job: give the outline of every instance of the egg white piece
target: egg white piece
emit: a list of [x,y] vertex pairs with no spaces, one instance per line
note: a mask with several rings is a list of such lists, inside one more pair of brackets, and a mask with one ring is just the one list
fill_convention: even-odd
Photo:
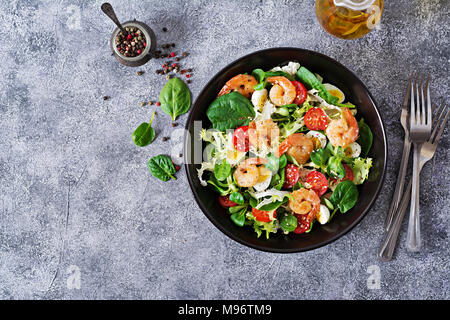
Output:
[[299,63],[290,61],[288,64],[282,67],[280,67],[278,66],[273,68],[269,71],[282,71],[287,73],[293,76],[294,75],[295,75],[300,67],[300,65]]
[[344,94],[340,89],[333,85],[328,83],[324,83],[326,84],[323,84],[326,89],[330,92],[330,94],[339,98],[338,103],[342,103],[345,99],[345,95]]
[[361,147],[357,142],[353,142],[345,149],[345,153],[348,157],[352,158],[356,158],[360,156],[361,152]]
[[272,178],[272,172],[269,170],[267,170],[267,172],[268,174],[266,179],[260,182],[253,186],[256,191],[262,191],[266,190],[269,186]]
[[317,131],[312,130],[306,133],[307,138],[308,137],[313,138],[313,137],[318,139],[319,140],[321,144],[321,148],[325,148],[327,144],[327,140],[326,136],[322,133]]
[[322,224],[326,224],[328,221],[330,217],[330,213],[329,208],[322,204],[320,205],[320,209],[317,215],[317,220]]
[[251,101],[253,105],[258,111],[262,111],[264,107],[264,106],[268,100],[268,92],[266,88],[259,90],[255,90],[252,95],[251,100]]

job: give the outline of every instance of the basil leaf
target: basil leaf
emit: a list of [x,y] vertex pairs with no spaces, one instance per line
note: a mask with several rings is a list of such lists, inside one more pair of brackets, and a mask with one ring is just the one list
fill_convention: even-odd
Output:
[[171,179],[177,180],[173,175],[175,174],[176,170],[171,159],[165,155],[159,155],[149,159],[148,164],[148,168],[150,172],[154,177],[159,179],[163,181],[167,181]]
[[246,208],[246,206],[240,205],[242,206],[237,206],[229,207],[229,211],[232,215],[233,214],[237,212],[240,211],[244,208]]
[[242,210],[231,215],[230,217],[233,222],[238,226],[243,227],[245,222],[245,214],[247,209],[246,208]]
[[294,80],[294,76],[290,75],[290,74],[283,71],[269,71],[265,72],[265,78],[276,76],[281,76],[285,77],[291,81]]
[[334,191],[329,200],[333,203],[334,207],[339,208],[342,214],[351,209],[356,203],[359,196],[358,190],[354,183],[348,180],[340,182]]
[[229,188],[227,187],[222,186],[220,182],[215,179],[214,175],[211,175],[209,180],[207,182],[211,187],[211,188],[222,196],[224,196],[228,194],[229,192]]
[[363,157],[367,156],[371,148],[373,141],[373,135],[369,126],[365,123],[363,119],[362,119],[358,122],[359,130],[359,137],[357,140],[361,147],[361,153]]
[[281,201],[276,201],[262,206],[259,210],[266,211],[272,211],[276,209],[282,205],[289,201],[289,200],[290,199],[286,198]]
[[252,71],[252,74],[259,83],[262,83],[260,82],[264,81],[265,77],[265,72],[261,69],[256,69]]
[[249,199],[249,203],[252,208],[256,208],[256,207],[258,204],[258,200],[255,198],[252,197]]
[[279,176],[279,180],[278,180],[276,185],[274,185],[274,188],[277,190],[281,190],[284,184],[285,180],[285,170],[283,170],[285,169],[281,170]]
[[270,153],[267,157],[268,162],[265,165],[265,167],[273,172],[277,172],[278,170],[283,168],[285,167],[287,163],[287,159],[285,154],[284,154],[280,157],[275,156],[273,153]]
[[297,227],[297,218],[292,214],[287,214],[289,215],[284,215],[281,219],[280,224],[281,228],[285,231],[290,232],[294,231]]
[[325,205],[329,208],[327,209],[334,210],[334,206],[332,202],[328,199],[324,197],[323,200],[325,204]]
[[255,116],[255,112],[253,106],[249,100],[237,92],[231,92],[231,93],[223,95],[214,100],[208,108],[206,113],[214,128],[223,131],[227,129],[232,129],[247,124]]
[[300,80],[306,86],[308,90],[313,89],[319,90],[318,91],[318,95],[322,98],[327,102],[331,104],[336,104],[339,100],[338,98],[330,94],[323,84],[318,80],[316,76],[307,69],[306,68],[302,66],[297,72],[297,76]]
[[333,156],[329,158],[327,167],[326,169],[329,176],[340,179],[344,178],[345,174],[345,169],[342,163],[342,158],[335,156]]
[[227,163],[225,159],[224,159],[222,164],[218,164],[216,163],[214,167],[214,174],[217,180],[222,181],[226,179],[230,175],[231,171],[231,165]]
[[163,88],[160,93],[159,100],[161,104],[161,110],[167,114],[174,120],[180,115],[185,113],[189,110],[191,103],[191,97],[190,92],[187,86],[181,79],[175,77],[170,79]]
[[243,205],[245,201],[243,195],[241,193],[237,192],[233,192],[232,194],[231,192],[229,199],[234,202],[240,205]]
[[155,140],[155,131],[151,126],[155,113],[154,111],[153,114],[149,123],[144,122],[140,124],[134,132],[133,131],[132,138],[133,141],[137,146],[142,147],[146,146]]
[[312,152],[310,156],[313,163],[323,168],[325,167],[331,154],[330,150],[325,148],[323,149],[318,149]]
[[294,76],[291,75],[283,71],[269,71],[265,72],[261,69],[256,69],[252,71],[252,74],[256,79],[259,83],[258,85],[254,86],[255,91],[256,90],[260,90],[265,88],[267,84],[267,79],[268,77],[277,76],[283,76],[287,78],[291,81],[294,80]]

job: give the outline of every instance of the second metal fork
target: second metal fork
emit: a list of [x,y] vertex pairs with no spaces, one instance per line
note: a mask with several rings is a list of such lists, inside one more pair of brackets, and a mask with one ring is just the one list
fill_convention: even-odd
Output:
[[[410,199],[412,186],[412,179],[410,179],[409,183],[405,190],[400,203],[398,209],[395,213],[394,219],[385,239],[382,244],[379,251],[378,256],[382,261],[388,261],[392,259],[393,254],[399,233],[404,216]],[[432,159],[435,153],[438,143],[446,125],[450,112],[447,108],[444,107],[436,113],[436,119],[434,122],[434,128],[429,140],[422,145],[420,161],[420,171],[425,163]]]
[[429,86],[429,77],[424,86],[424,76],[418,85],[417,78],[411,89],[410,112],[410,138],[414,145],[413,164],[412,187],[411,202],[406,245],[408,251],[413,252],[419,251],[421,246],[420,224],[419,211],[419,204],[420,164],[420,153],[422,145],[431,136],[431,126],[432,122],[431,115],[431,100]]

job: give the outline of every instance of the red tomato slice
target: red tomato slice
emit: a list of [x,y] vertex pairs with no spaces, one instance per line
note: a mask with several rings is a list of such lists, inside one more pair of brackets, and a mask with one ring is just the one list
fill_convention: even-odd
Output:
[[347,164],[343,163],[343,165],[345,169],[345,175],[343,179],[341,180],[348,180],[353,181],[354,177],[354,174],[351,168]]
[[327,191],[328,187],[328,183],[327,179],[324,174],[321,173],[317,171],[312,171],[307,175],[306,180],[305,182],[311,185],[311,189],[315,191],[318,195],[319,197],[321,196]]
[[[268,222],[272,221],[270,219],[269,211],[257,210],[259,209],[252,208],[252,213],[256,220],[260,221],[261,222]],[[277,217],[276,210],[273,213],[273,217],[275,218]]]
[[238,205],[238,204],[230,200],[228,195],[224,196],[219,196],[218,199],[221,206],[226,207],[233,207]]
[[301,234],[309,230],[311,225],[311,221],[308,214],[303,214],[305,215],[295,215],[297,218],[297,227],[293,232],[297,234]]
[[249,136],[248,131],[249,127],[247,126],[243,126],[236,128],[233,134],[233,142],[235,149],[241,152],[245,152],[249,151]]
[[328,119],[326,115],[322,109],[318,108],[312,108],[305,114],[304,119],[305,125],[311,130],[325,130],[327,127],[328,123]]
[[298,182],[300,175],[299,169],[296,165],[292,164],[287,164],[285,168],[285,181],[282,188],[287,189],[291,188]]
[[295,86],[296,90],[296,97],[293,103],[299,105],[304,104],[302,103],[306,100],[307,94],[307,90],[306,88],[301,82],[297,81],[291,81],[294,86]]

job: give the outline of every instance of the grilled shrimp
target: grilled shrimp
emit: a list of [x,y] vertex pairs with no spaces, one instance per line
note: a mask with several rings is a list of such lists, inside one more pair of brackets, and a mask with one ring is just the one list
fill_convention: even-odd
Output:
[[316,214],[320,211],[320,199],[318,195],[313,191],[305,188],[301,188],[301,189],[293,191],[291,194],[293,198],[289,200],[288,206],[294,213],[302,215],[307,214],[309,215],[311,220],[315,218]]
[[249,124],[249,144],[254,147],[259,149],[264,147],[271,147],[272,143],[277,142],[280,134],[280,131],[277,125],[271,118],[267,120],[259,121],[258,122],[252,121]]
[[314,150],[314,144],[313,140],[302,133],[294,133],[287,137],[280,145],[279,149],[278,156],[281,156],[285,152],[296,160],[300,165],[306,163],[310,157],[311,152]]
[[217,96],[221,96],[227,94],[233,91],[237,91],[238,92],[247,98],[250,98],[253,92],[255,91],[254,88],[258,83],[256,79],[250,75],[240,74],[228,80],[221,90]]
[[352,114],[349,108],[344,108],[342,111],[342,117],[331,121],[325,131],[328,138],[333,146],[340,146],[346,148],[348,145],[357,140],[359,133],[359,128],[357,122],[355,118]]
[[285,77],[281,76],[275,76],[269,77],[267,79],[268,82],[273,84],[273,86],[270,90],[269,95],[270,99],[275,106],[280,106],[287,105],[292,103],[296,97],[296,89],[290,80]]
[[241,187],[252,187],[258,183],[260,177],[264,172],[265,167],[258,167],[268,162],[268,159],[258,158],[248,158],[239,164],[236,169],[234,173],[234,177],[237,184]]

